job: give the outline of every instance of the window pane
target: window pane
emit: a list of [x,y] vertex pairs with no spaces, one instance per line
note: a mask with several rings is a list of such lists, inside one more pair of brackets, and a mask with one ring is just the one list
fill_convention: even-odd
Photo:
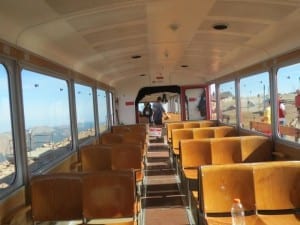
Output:
[[71,147],[71,133],[68,90],[67,81],[23,69],[21,73],[22,79],[23,96],[25,120],[26,134],[27,152],[28,162],[31,173],[34,173],[41,169],[49,167],[52,162],[68,154]]
[[[298,131],[300,127],[300,83],[300,63],[298,63],[293,65],[285,67],[280,68],[277,74],[278,94],[276,104],[278,112],[279,130],[279,137],[292,141],[299,142]],[[289,126],[291,127],[289,129],[285,129],[280,126]]]
[[269,77],[269,73],[267,72],[257,74],[253,75],[240,79],[240,98],[241,116],[240,121],[241,119],[241,127],[248,129],[256,130],[256,131],[268,134],[272,133],[271,132],[271,126],[269,125],[264,126],[260,123],[264,123],[271,124],[271,115],[270,98]]
[[114,119],[114,115],[113,102],[113,95],[110,91],[109,94],[109,100],[110,118],[108,122],[109,122],[109,126],[111,126],[113,123]]
[[236,124],[236,110],[235,91],[235,82],[233,81],[225,83],[224,83],[220,85],[220,121],[224,123],[231,124],[233,125]]
[[82,141],[83,140],[91,136],[95,136],[95,129],[93,99],[92,88],[90,87],[78,84],[75,84],[75,91],[76,105],[77,121],[78,135],[78,139]]
[[216,118],[216,93],[215,84],[211,84],[210,86],[209,84],[210,101],[209,100],[210,108],[210,119],[212,120],[216,120],[217,116]]
[[97,93],[98,109],[99,125],[100,133],[101,133],[108,129],[108,122],[107,107],[107,103],[106,92],[103,90],[97,89]]
[[0,109],[1,113],[0,120],[0,190],[7,188],[12,184],[15,178],[16,169],[15,166],[15,156],[12,129],[11,113],[10,100],[8,82],[8,74],[4,66],[0,63]]

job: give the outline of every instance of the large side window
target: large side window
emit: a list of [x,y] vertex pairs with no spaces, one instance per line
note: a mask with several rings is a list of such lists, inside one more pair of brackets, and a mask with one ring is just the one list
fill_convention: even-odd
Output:
[[76,112],[77,120],[78,138],[79,142],[83,141],[89,137],[95,136],[95,124],[94,113],[93,94],[92,89],[91,87],[79,84],[75,84],[75,90]]
[[97,89],[97,94],[98,108],[98,112],[99,124],[100,134],[108,129],[108,113],[107,108],[108,110],[107,103],[107,98],[105,90]]
[[277,73],[277,86],[278,94],[276,97],[276,104],[278,127],[278,131],[279,137],[287,140],[295,142],[299,142],[300,120],[300,63],[280,68]]
[[24,69],[21,71],[22,81],[22,85],[24,108],[25,122],[28,165],[31,173],[36,173],[50,166],[56,160],[60,159],[69,153],[71,148],[71,130],[69,105],[68,86],[65,80],[60,79]]
[[260,73],[245,77],[240,80],[240,110],[241,114],[240,115],[241,127],[247,129],[255,130],[262,133],[269,134],[271,133],[271,113],[269,79],[269,73],[267,72]]
[[235,82],[233,81],[232,81],[220,84],[219,88],[220,94],[219,99],[220,97],[220,116],[219,120],[223,123],[234,125],[236,124],[236,110],[237,112],[236,105],[236,101],[235,96],[236,98],[235,87]]
[[15,158],[14,143],[12,131],[11,110],[9,90],[8,74],[6,68],[0,63],[0,109],[1,113],[0,120],[0,190],[5,189],[12,185],[15,179],[16,171]]

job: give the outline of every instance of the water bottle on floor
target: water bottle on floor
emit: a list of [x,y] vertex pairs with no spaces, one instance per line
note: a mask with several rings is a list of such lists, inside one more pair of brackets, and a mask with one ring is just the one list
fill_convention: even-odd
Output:
[[245,225],[245,214],[243,206],[240,200],[240,199],[237,198],[233,200],[232,208],[231,209],[232,225]]

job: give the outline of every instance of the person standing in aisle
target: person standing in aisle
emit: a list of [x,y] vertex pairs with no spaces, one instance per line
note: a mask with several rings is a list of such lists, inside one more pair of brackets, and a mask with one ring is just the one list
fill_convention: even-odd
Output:
[[152,122],[152,117],[153,111],[151,107],[151,104],[148,102],[145,106],[143,112],[143,116],[147,117],[148,119],[149,124],[153,123]]
[[163,115],[165,115],[167,119],[168,117],[169,119],[169,115],[168,115],[163,107],[162,103],[161,102],[162,99],[159,95],[159,97],[157,97],[157,103],[156,101],[153,105],[153,120],[155,125],[162,125],[162,121]]

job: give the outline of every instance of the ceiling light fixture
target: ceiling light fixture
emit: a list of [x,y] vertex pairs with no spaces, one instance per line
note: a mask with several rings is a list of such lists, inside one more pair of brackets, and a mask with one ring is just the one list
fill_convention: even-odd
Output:
[[136,59],[141,58],[141,55],[135,55],[131,56],[132,59]]
[[224,30],[228,29],[228,25],[224,23],[216,23],[218,24],[214,24],[213,27],[215,30]]
[[171,23],[169,26],[169,28],[173,31],[174,31],[178,30],[179,26],[177,23]]

